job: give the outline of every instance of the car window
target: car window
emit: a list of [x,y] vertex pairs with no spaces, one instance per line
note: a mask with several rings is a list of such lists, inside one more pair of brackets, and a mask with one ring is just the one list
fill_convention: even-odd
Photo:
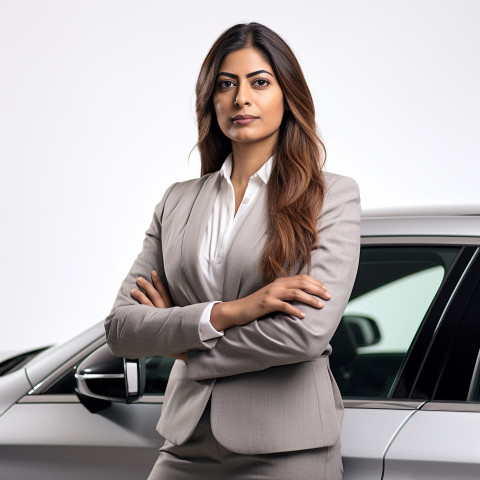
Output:
[[344,397],[379,398],[386,398],[390,396],[408,351],[428,310],[459,250],[455,247],[402,247],[363,247],[361,253],[358,273],[354,288],[343,318],[331,343],[333,348],[331,359],[332,370]]
[[[446,314],[441,327],[435,336],[435,344],[428,354],[438,366],[436,376],[437,382],[432,393],[432,399],[439,401],[480,401],[480,257],[471,266],[468,272],[463,278],[462,285]],[[435,373],[431,371],[431,366],[425,362],[426,373],[430,378],[435,377]]]
[[41,393],[46,395],[57,394],[75,394],[75,387],[76,383],[75,376],[77,365],[71,368],[64,374],[59,378],[50,386]]
[[[477,361],[477,369],[475,378],[473,380],[473,387],[470,400],[474,402],[480,402],[480,372],[478,364],[478,360],[480,360],[480,357]],[[479,358],[480,356],[480,351],[479,353]]]
[[159,357],[146,358],[146,375],[145,394],[164,395],[166,387],[171,370],[175,361],[172,357],[161,356]]

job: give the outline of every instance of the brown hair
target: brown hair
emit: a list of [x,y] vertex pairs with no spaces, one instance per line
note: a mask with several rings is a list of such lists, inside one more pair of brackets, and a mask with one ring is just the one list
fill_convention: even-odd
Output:
[[214,43],[202,65],[196,85],[196,110],[199,136],[197,144],[201,158],[201,175],[218,171],[228,154],[232,151],[231,142],[223,133],[217,123],[212,99],[219,67],[226,55],[241,48],[252,47],[264,55],[269,62],[283,92],[286,108],[274,152],[274,162],[267,188],[268,238],[262,255],[261,268],[265,279],[269,280],[294,273],[309,265],[311,251],[318,243],[316,222],[323,202],[325,188],[321,169],[326,155],[325,148],[317,133],[313,100],[298,62],[290,47],[273,31],[258,23],[237,24],[224,32]]

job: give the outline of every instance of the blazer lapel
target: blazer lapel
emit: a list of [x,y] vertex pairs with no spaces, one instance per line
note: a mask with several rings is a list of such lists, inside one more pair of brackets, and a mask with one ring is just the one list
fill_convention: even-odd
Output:
[[201,245],[207,226],[219,189],[219,183],[221,179],[220,173],[216,172],[206,180],[193,205],[186,225],[181,247],[182,257],[182,265],[187,280],[190,285],[192,294],[198,298],[199,302],[206,302],[212,300],[209,290],[201,270],[200,261],[200,251]]
[[[226,261],[224,282],[222,296],[223,301],[230,301],[246,295],[257,289],[261,288],[264,284],[261,273],[259,269],[260,265],[261,255],[265,244],[267,223],[266,218],[266,188],[254,202],[244,222],[236,235],[232,240],[230,244]],[[249,272],[246,278],[243,274],[244,271]],[[247,285],[248,291],[244,290]],[[252,278],[253,273],[256,278]]]

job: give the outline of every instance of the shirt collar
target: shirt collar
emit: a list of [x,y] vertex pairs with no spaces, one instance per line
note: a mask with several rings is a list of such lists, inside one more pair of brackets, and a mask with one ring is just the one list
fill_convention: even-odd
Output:
[[[253,174],[250,178],[258,178],[266,184],[268,183],[272,171],[273,165],[273,155],[263,164],[257,172]],[[230,180],[233,167],[233,156],[231,152],[225,160],[220,170],[220,174],[226,179]]]

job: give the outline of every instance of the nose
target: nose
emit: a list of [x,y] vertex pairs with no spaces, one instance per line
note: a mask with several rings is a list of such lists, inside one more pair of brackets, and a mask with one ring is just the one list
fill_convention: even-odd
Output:
[[237,89],[236,95],[234,101],[234,105],[238,107],[242,107],[246,105],[250,105],[250,100],[248,94],[248,88],[245,84],[240,83]]

